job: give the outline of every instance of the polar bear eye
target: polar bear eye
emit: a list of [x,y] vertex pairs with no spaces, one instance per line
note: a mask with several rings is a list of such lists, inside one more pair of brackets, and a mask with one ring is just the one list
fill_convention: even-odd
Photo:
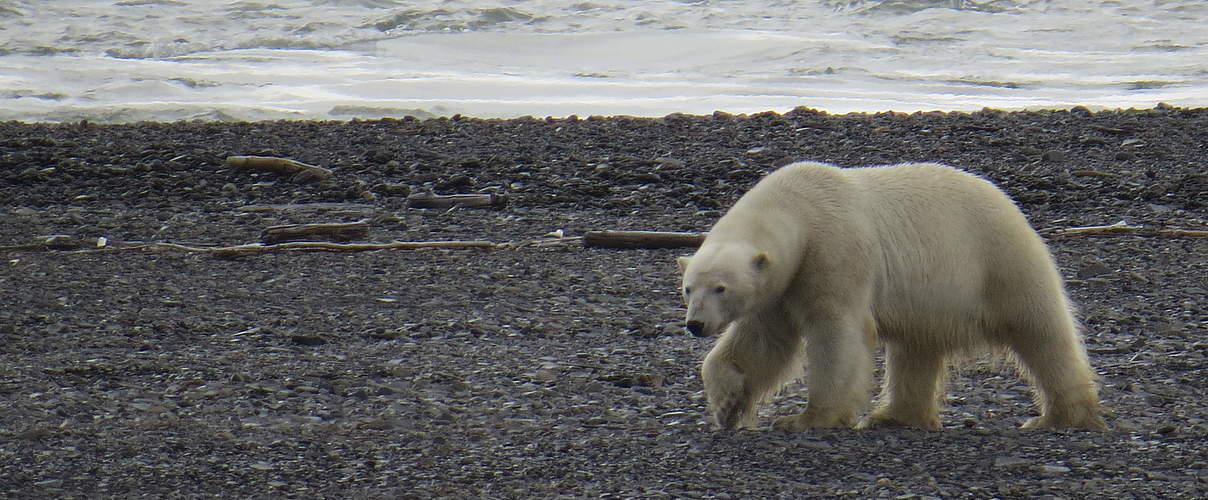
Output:
[[718,285],[714,290],[715,293],[720,294],[725,292],[727,288],[723,285]]
[[690,295],[691,293],[691,289],[690,287],[686,287],[683,289],[683,293],[686,295]]

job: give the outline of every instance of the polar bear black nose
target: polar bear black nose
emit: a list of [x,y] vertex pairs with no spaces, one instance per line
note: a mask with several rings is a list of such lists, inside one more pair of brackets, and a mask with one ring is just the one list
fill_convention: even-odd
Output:
[[691,334],[695,336],[700,337],[704,335],[704,326],[703,322],[695,320],[686,322],[686,327]]

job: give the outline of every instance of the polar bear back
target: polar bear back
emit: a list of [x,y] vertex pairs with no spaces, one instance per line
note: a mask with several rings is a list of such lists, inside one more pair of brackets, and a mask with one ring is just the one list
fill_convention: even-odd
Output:
[[[844,304],[865,302],[872,310],[880,337],[931,346],[968,347],[1019,331],[1037,331],[1018,324],[1029,317],[1068,318],[1069,314],[1055,314],[1069,307],[1059,275],[1046,246],[1013,202],[989,181],[945,165],[923,163],[859,168],[841,168],[819,163],[797,163],[782,168],[766,177],[732,208],[714,230],[767,242],[780,257],[795,263],[795,283],[785,288],[790,300],[814,305],[821,296]],[[1044,329],[1073,327],[1069,325],[1047,325]]]
[[1050,314],[1050,309],[1069,309],[1060,277],[1047,247],[1015,204],[993,184],[971,174],[941,165],[923,164],[864,169],[851,171],[878,201],[869,205],[869,216],[884,241],[898,248],[881,247],[885,265],[879,290],[881,309],[877,315],[886,336],[894,336],[897,330],[911,330],[916,337],[921,328],[940,334],[947,332],[948,342],[968,338],[968,332],[959,331],[973,327],[988,336],[1012,335],[1022,315],[1044,311],[1045,318],[1068,318],[1068,314]]

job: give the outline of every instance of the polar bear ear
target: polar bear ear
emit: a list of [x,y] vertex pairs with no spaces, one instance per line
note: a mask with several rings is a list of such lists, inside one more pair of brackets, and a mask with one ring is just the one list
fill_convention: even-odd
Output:
[[690,257],[678,257],[676,262],[678,269],[681,274],[685,272],[688,266],[690,261]]
[[762,251],[754,256],[753,261],[753,267],[757,270],[761,271],[767,268],[770,264],[770,260],[767,254]]

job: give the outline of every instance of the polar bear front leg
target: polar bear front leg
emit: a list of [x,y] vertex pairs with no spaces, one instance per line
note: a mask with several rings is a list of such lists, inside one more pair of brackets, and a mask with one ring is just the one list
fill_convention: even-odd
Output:
[[755,428],[757,421],[757,408],[766,397],[779,389],[799,371],[801,338],[792,327],[785,313],[779,310],[769,310],[750,318],[737,321],[726,330],[706,357],[701,372],[710,411],[719,427],[726,429]]
[[836,318],[830,321],[815,321],[806,327],[807,380],[809,395],[808,408],[803,413],[778,418],[773,425],[774,429],[790,432],[798,432],[815,427],[854,427],[861,411],[868,401],[872,384],[873,366],[873,348],[875,344],[875,328],[869,319]]
[[740,367],[724,355],[724,350],[715,347],[705,359],[701,371],[710,412],[718,426],[724,429],[753,428],[755,423],[757,399],[748,386],[747,376]]

